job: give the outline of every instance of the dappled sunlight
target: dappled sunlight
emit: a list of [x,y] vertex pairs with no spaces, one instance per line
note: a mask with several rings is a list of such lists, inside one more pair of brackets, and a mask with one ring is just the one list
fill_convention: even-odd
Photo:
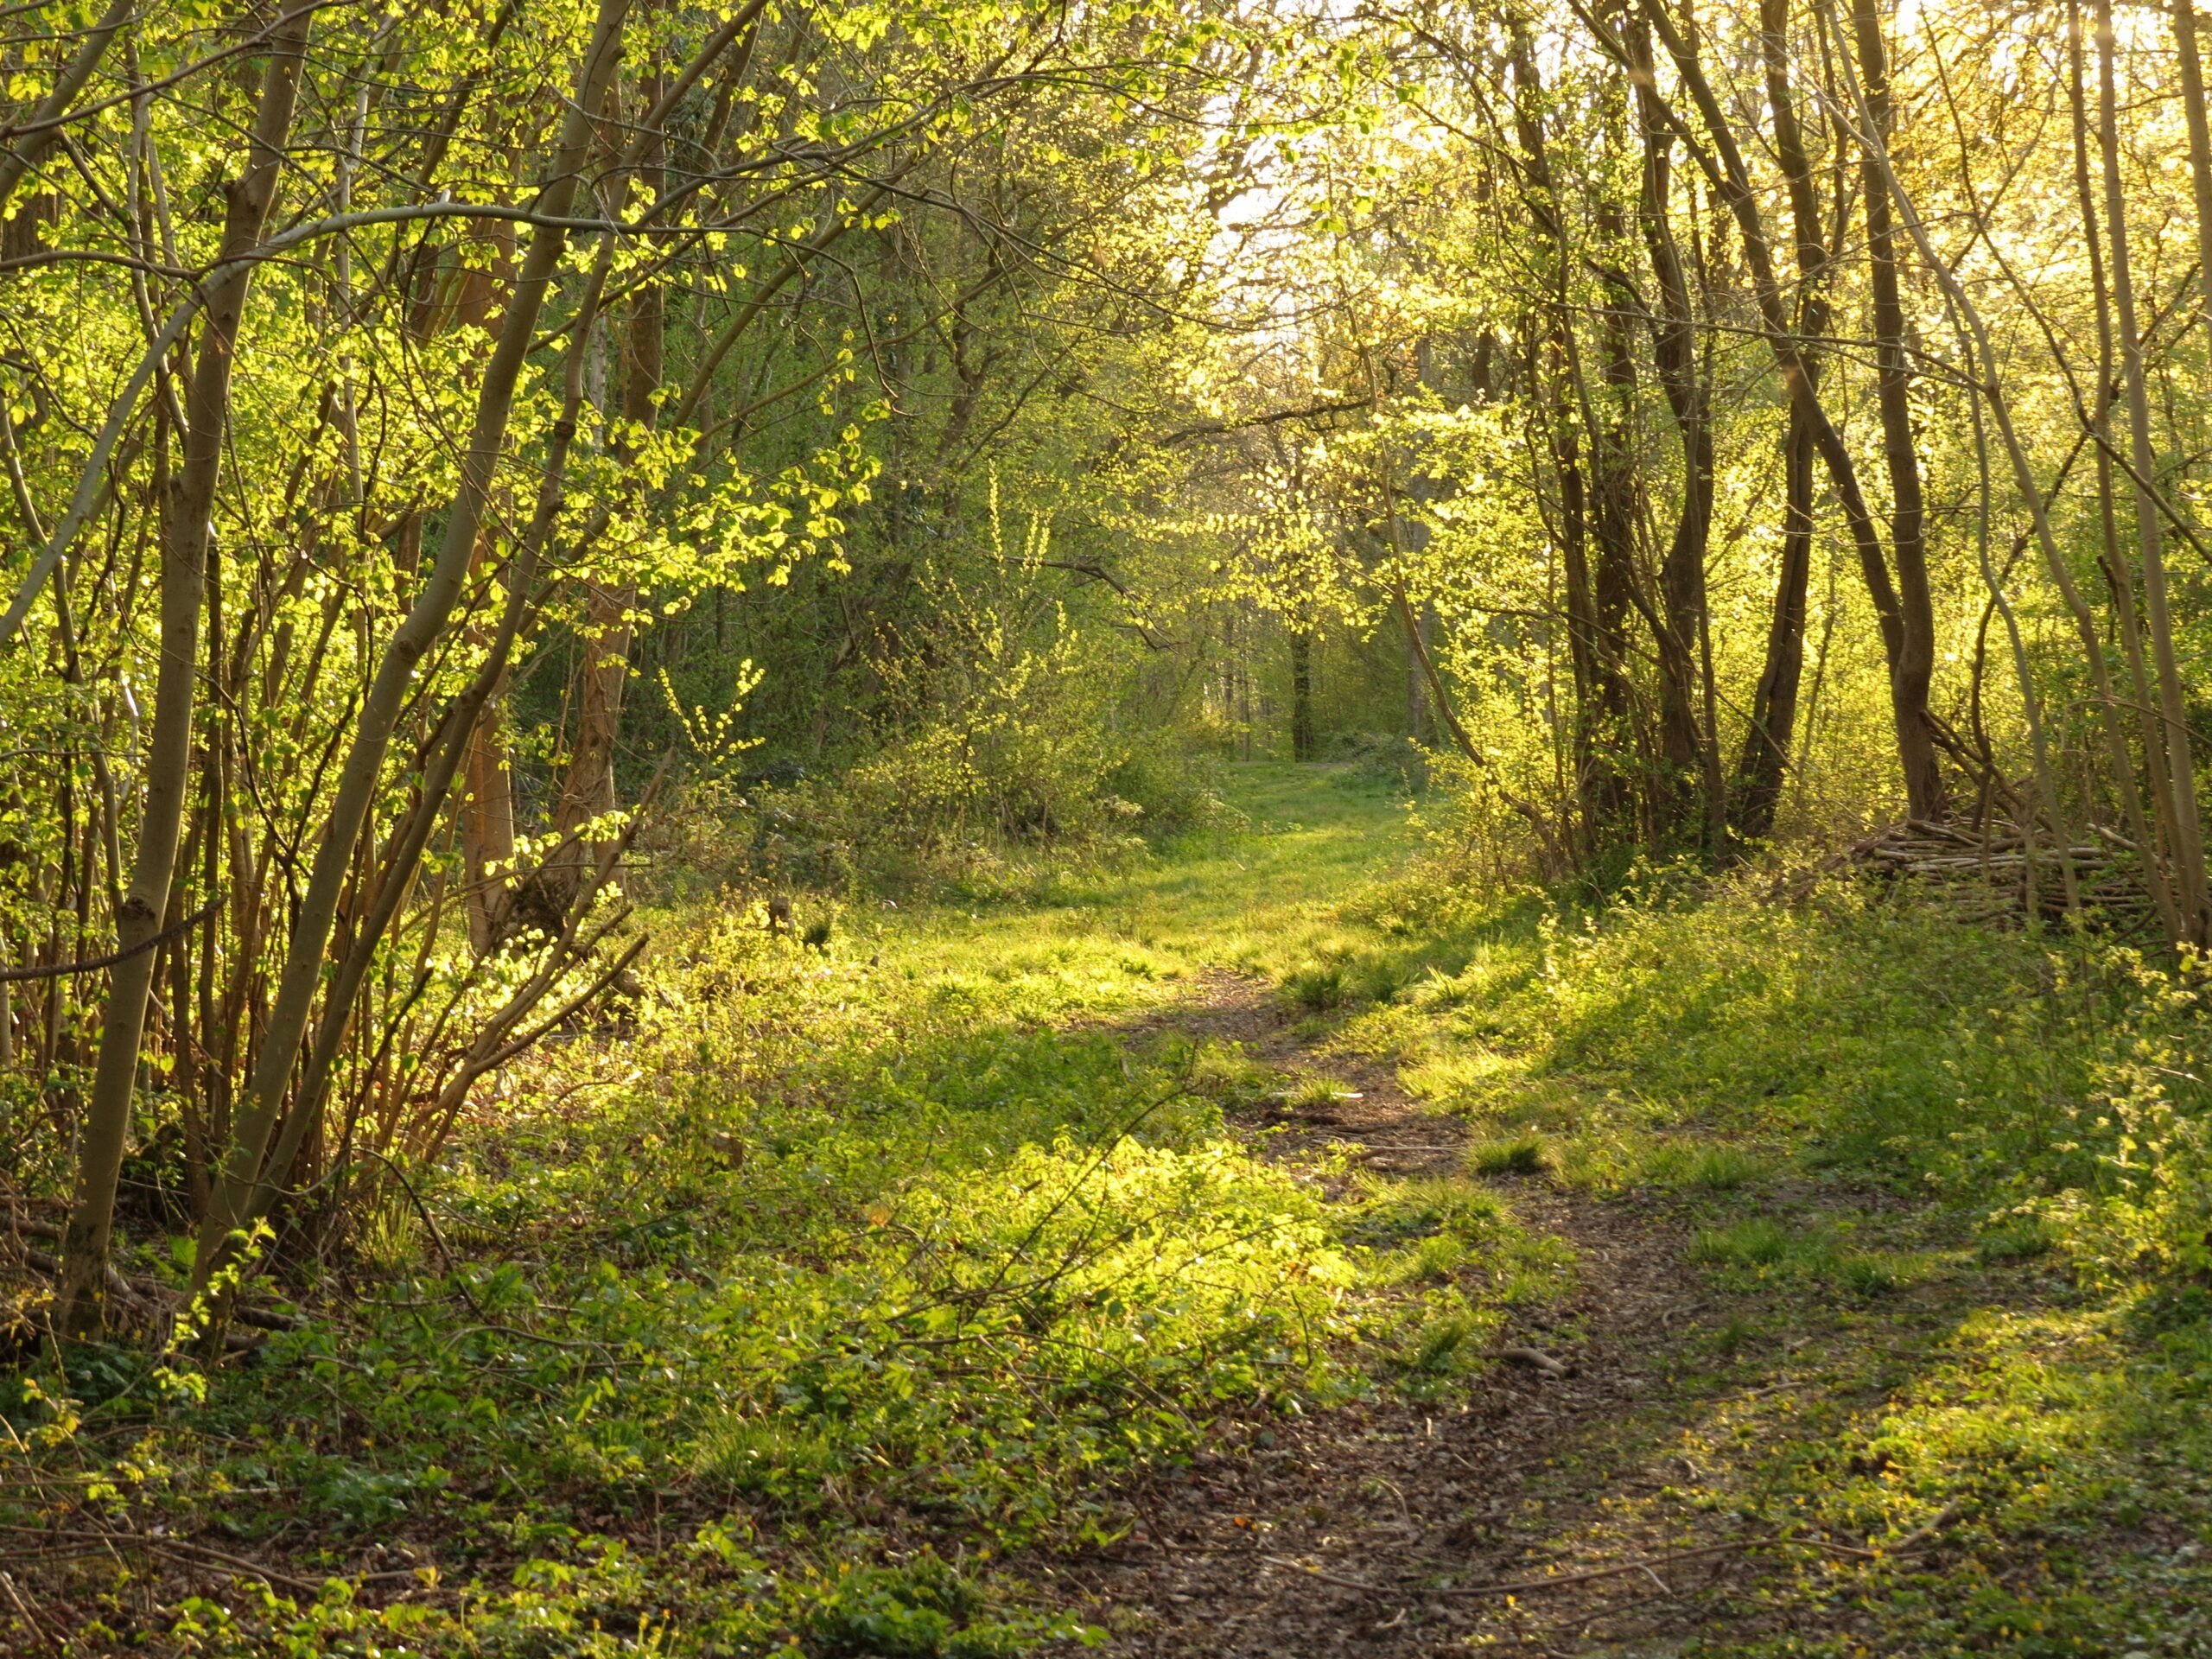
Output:
[[441,5],[27,0],[0,22],[0,1653],[102,1659],[1428,1659],[1489,1650],[1655,1659],[2206,1659],[2212,1644],[2212,149],[2199,7],[1905,0],[464,0]]

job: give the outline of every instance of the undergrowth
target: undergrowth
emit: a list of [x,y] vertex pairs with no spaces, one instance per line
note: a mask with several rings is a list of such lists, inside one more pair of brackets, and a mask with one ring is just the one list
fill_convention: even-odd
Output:
[[[135,1536],[146,1552],[50,1568],[86,1643],[179,1653],[983,1655],[1092,1635],[999,1566],[1009,1553],[1114,1539],[1129,1524],[1118,1478],[1191,1452],[1220,1419],[1313,1410],[1376,1386],[1434,1394],[1484,1365],[1504,1306],[1556,1293],[1566,1267],[1488,1202],[1263,1161],[1224,1116],[1310,1088],[1229,1046],[1117,1028],[1174,1000],[1224,948],[1218,918],[1254,896],[1242,885],[1197,915],[1174,899],[1235,865],[1338,849],[1347,825],[1389,824],[1389,802],[1356,791],[1249,843],[1203,836],[1131,874],[1043,879],[1018,902],[976,896],[973,911],[855,904],[823,949],[770,937],[743,906],[711,906],[664,917],[626,1029],[559,1045],[479,1100],[440,1167],[396,1173],[379,1224],[320,1265],[292,1240],[289,1270],[318,1317],[211,1373],[119,1346],[32,1361],[0,1400],[25,1455],[0,1521]],[[216,1559],[180,1544],[213,1531],[229,1541],[235,1594],[175,1596],[178,1572]],[[1291,938],[1327,905],[1310,892],[1257,923],[1255,939]],[[149,1239],[137,1265],[175,1271],[173,1246]]]
[[[1558,1305],[1579,1271],[1571,1251],[1515,1218],[1533,1183],[1669,1218],[1706,1305],[1650,1361],[1666,1383],[1618,1432],[1706,1472],[1638,1499],[1716,1525],[1847,1540],[1876,1555],[1770,1572],[1686,1653],[2190,1654],[2212,1646],[2212,1344],[2202,978],[2094,940],[1968,925],[1840,880],[1652,881],[1600,905],[1469,892],[1427,871],[1370,879],[1404,820],[1398,803],[1357,775],[1266,767],[1239,779],[1244,829],[1197,831],[1128,863],[953,889],[931,910],[855,897],[821,949],[769,938],[742,906],[698,906],[669,917],[627,1030],[578,1035],[482,1097],[444,1164],[396,1180],[378,1227],[318,1268],[307,1240],[280,1241],[317,1318],[212,1373],[126,1347],[31,1355],[0,1404],[16,1446],[0,1521],[45,1538],[41,1582],[98,1644],[184,1654],[988,1656],[1098,1637],[1009,1565],[1124,1531],[1126,1477],[1186,1457],[1228,1422],[1319,1409],[1374,1389],[1447,1401],[1486,1366],[1519,1312]],[[1341,1084],[1175,1032],[1171,1009],[1227,973],[1264,978],[1317,1057],[1386,1057],[1410,1093],[1469,1124],[1465,1175],[1406,1182],[1261,1157],[1262,1123],[1333,1107]],[[71,1532],[139,1539],[131,1554],[71,1554]],[[168,1241],[144,1239],[136,1269],[175,1271]]]
[[1375,890],[1364,904],[1379,919],[1425,909],[1444,923],[1409,935],[1373,925],[1332,952],[1339,976],[1401,975],[1405,990],[1342,1006],[1323,1040],[1335,1049],[1394,1057],[1408,1090],[1471,1124],[1471,1170],[1487,1179],[1547,1179],[1602,1200],[1657,1204],[1688,1227],[1687,1258],[1714,1300],[1663,1369],[1669,1402],[1630,1429],[1709,1467],[1685,1503],[1743,1526],[1866,1541],[1937,1536],[1943,1546],[1856,1568],[1822,1560],[1717,1611],[1686,1650],[1700,1654],[2198,1654],[2212,1649],[2212,1443],[2202,1404],[2212,1390],[2212,1171],[2202,1057],[2212,1046],[2205,975],[2091,936],[1961,925],[1950,912],[1845,880],[1758,871],[1724,883],[1655,880],[1601,905],[1523,898],[1482,908],[1413,878]]

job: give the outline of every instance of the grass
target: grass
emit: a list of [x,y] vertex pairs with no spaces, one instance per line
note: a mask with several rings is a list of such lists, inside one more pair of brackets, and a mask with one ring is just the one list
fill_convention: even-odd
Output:
[[1694,1238],[1689,1253],[1692,1261],[1711,1267],[1753,1269],[1779,1267],[1792,1260],[1824,1257],[1827,1253],[1821,1243],[1802,1238],[1768,1217],[1758,1217],[1725,1227],[1700,1230]]
[[[1689,1651],[1701,1656],[2190,1655],[2212,1649],[2212,1429],[2199,1404],[2212,1384],[2212,1295],[2204,1293],[2212,1194],[2203,1128],[2212,1108],[2194,1058],[2212,1046],[2203,982],[2105,944],[1970,928],[1831,882],[1785,906],[1751,883],[1682,895],[1663,886],[1598,909],[1501,907],[1458,972],[1338,1016],[1338,1047],[1400,1058],[1408,1090],[1477,1124],[1472,1168],[1528,1173],[1548,1159],[1565,1190],[1681,1224],[1703,1304],[1652,1363],[1660,1396],[1539,1485],[1530,1507],[1606,1517],[1560,1535],[1586,1558],[1633,1558],[1656,1533],[1684,1539],[1717,1523],[1878,1543],[1938,1528],[1944,1548],[1864,1567],[1779,1571],[1701,1606]],[[1637,1482],[1656,1446],[1700,1471],[1688,1488]],[[1623,1471],[1610,1494],[1592,1472]]]
[[1477,1142],[1469,1148],[1466,1160],[1471,1170],[1480,1175],[1533,1175],[1545,1173],[1555,1166],[1556,1160],[1550,1145],[1539,1134],[1530,1133]]
[[2001,1217],[1980,1235],[1976,1245],[1981,1261],[1991,1263],[2025,1260],[2044,1255],[2057,1247],[2058,1240],[2054,1229],[2039,1217]]
[[[186,1595],[177,1556],[84,1557],[38,1568],[36,1605],[84,1645],[207,1656],[330,1653],[985,1656],[1080,1639],[1084,1618],[999,1564],[1121,1533],[1126,1477],[1188,1456],[1223,1417],[1311,1411],[1378,1388],[1451,1408],[1522,1310],[1560,1307],[1585,1267],[1514,1214],[1529,1177],[1684,1261],[1686,1311],[1649,1354],[1641,1402],[1536,1477],[1519,1526],[1533,1546],[1580,1503],[1573,1548],[1632,1559],[1649,1541],[1750,1528],[1880,1543],[1941,1523],[1940,1550],[1777,1567],[1695,1610],[1700,1656],[2197,1653],[2212,1649],[2212,1298],[2207,1293],[2203,988],[2104,946],[1964,928],[1832,885],[1785,906],[1753,885],[1647,892],[1596,908],[1466,894],[1412,861],[1421,846],[1395,800],[1323,769],[1255,766],[1235,776],[1247,829],[1193,836],[1110,869],[1038,873],[919,911],[855,901],[815,949],[707,910],[664,918],[651,992],[623,1039],[549,1050],[484,1103],[443,1168],[414,1173],[436,1242],[402,1201],[336,1254],[346,1273],[302,1287],[340,1311],[209,1376],[125,1347],[26,1355],[0,1401],[14,1444],[0,1520],[199,1541],[282,1567],[266,1592]],[[1232,1126],[1274,1107],[1326,1111],[1336,1059],[1385,1060],[1417,1098],[1470,1124],[1469,1178],[1402,1181],[1268,1160]],[[1223,972],[1265,978],[1312,1039],[1314,1068],[1284,1071],[1236,1043],[1179,1035],[1174,1007]],[[1643,1479],[1656,1447],[1696,1468],[1695,1480]],[[138,1271],[172,1269],[168,1240],[143,1239]],[[435,1570],[395,1599],[395,1560]],[[0,1642],[35,1637],[0,1605]]]
[[1296,1080],[1281,1094],[1282,1103],[1290,1108],[1324,1111],[1352,1096],[1337,1080],[1323,1076],[1306,1076]]
[[[1480,1365],[1506,1300],[1557,1294],[1565,1266],[1478,1195],[1360,1185],[1332,1196],[1313,1175],[1260,1160],[1224,1115],[1264,1103],[1328,1104],[1344,1091],[1325,1075],[1285,1076],[1236,1046],[1147,1027],[1205,971],[1282,976],[1347,939],[1334,900],[1378,859],[1411,846],[1397,804],[1322,772],[1259,766],[1241,778],[1248,831],[1191,837],[1153,857],[918,911],[855,902],[823,938],[793,943],[712,909],[666,916],[631,1031],[543,1052],[484,1104],[442,1168],[412,1173],[435,1243],[402,1197],[349,1247],[348,1272],[300,1288],[342,1311],[209,1376],[124,1348],[29,1357],[0,1402],[23,1460],[0,1496],[0,1521],[37,1525],[70,1516],[149,1536],[221,1535],[283,1574],[269,1594],[219,1600],[168,1589],[175,1567],[119,1573],[103,1558],[55,1567],[41,1596],[86,1645],[214,1655],[328,1652],[988,1655],[1080,1633],[1080,1621],[991,1564],[1012,1552],[1114,1538],[1128,1522],[1117,1480],[1191,1451],[1218,1416],[1321,1408],[1382,1381],[1433,1391]],[[395,1559],[436,1564],[410,1598],[347,1587]],[[146,1239],[138,1268],[174,1268],[171,1241]],[[1371,962],[1341,957],[1361,987],[1389,980]]]
[[1766,1161],[1738,1147],[1726,1144],[1684,1145],[1670,1141],[1656,1149],[1644,1165],[1649,1179],[1716,1192],[1732,1192],[1755,1184],[1769,1172]]

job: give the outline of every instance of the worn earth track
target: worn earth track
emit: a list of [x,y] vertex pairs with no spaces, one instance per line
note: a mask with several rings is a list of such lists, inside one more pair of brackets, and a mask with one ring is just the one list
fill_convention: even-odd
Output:
[[[1670,1351],[1701,1306],[1695,1274],[1682,1264],[1687,1228],[1662,1207],[1567,1194],[1533,1179],[1504,1184],[1521,1225],[1565,1240],[1577,1254],[1573,1292],[1501,1338],[1557,1360],[1565,1375],[1503,1358],[1446,1403],[1426,1407],[1386,1399],[1230,1429],[1187,1468],[1159,1475],[1131,1495],[1138,1524],[1122,1542],[1059,1567],[1058,1587],[1116,1633],[1105,1651],[1122,1656],[1432,1655],[1494,1645],[1514,1651],[1670,1653],[1702,1621],[1700,1611],[1760,1568],[1716,1521],[1700,1525],[1694,1465],[1625,1425],[1664,1403]],[[1407,1098],[1389,1066],[1332,1058],[1326,1071],[1361,1092],[1325,1112],[1268,1119],[1270,1154],[1296,1160],[1339,1144],[1365,1166],[1399,1176],[1458,1173],[1465,1130]],[[1241,1043],[1255,1056],[1293,1071],[1313,1065],[1258,982],[1217,975],[1148,1029]],[[1598,1575],[1520,1592],[1480,1587],[1580,1574]]]

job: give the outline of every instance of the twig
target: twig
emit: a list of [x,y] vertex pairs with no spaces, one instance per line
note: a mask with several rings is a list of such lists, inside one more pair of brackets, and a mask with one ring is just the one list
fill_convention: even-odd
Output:
[[1516,1344],[1498,1350],[1500,1358],[1514,1361],[1530,1367],[1547,1376],[1562,1377],[1570,1375],[1573,1368],[1568,1364],[1533,1347]]
[[59,1639],[45,1629],[17,1590],[12,1574],[0,1570],[0,1586],[31,1633],[46,1647],[58,1656],[66,1651]]
[[19,982],[69,976],[98,971],[118,964],[153,949],[198,925],[221,906],[226,895],[219,895],[195,912],[135,944],[102,957],[56,964],[0,969],[0,982]]
[[426,1229],[446,1268],[448,1277],[473,1313],[480,1319],[489,1320],[490,1317],[461,1274],[457,1262],[419,1195],[399,1166],[384,1154],[370,1149],[367,1154],[383,1165],[401,1186]]
[[[177,1301],[179,1292],[154,1280],[126,1275],[111,1264],[104,1268],[106,1287],[128,1305],[150,1315]],[[304,1319],[268,1309],[242,1305],[233,1309],[232,1316],[238,1323],[272,1332],[292,1332],[304,1327]],[[31,1217],[17,1217],[16,1224],[22,1233],[53,1242],[60,1240],[63,1230],[58,1224]],[[61,1269],[60,1259],[49,1253],[26,1247],[22,1253],[25,1264],[50,1275],[58,1275]]]
[[151,1537],[143,1534],[92,1529],[29,1526],[0,1522],[0,1531],[37,1537],[73,1539],[113,1548],[138,1548],[153,1553],[183,1554],[200,1556],[246,1574],[310,1595],[321,1594],[321,1585],[276,1571],[194,1540]]
[[1366,1593],[1379,1595],[1397,1592],[1388,1587],[1346,1578],[1285,1558],[1264,1555],[1260,1558],[1263,1563],[1298,1573],[1326,1583]]

